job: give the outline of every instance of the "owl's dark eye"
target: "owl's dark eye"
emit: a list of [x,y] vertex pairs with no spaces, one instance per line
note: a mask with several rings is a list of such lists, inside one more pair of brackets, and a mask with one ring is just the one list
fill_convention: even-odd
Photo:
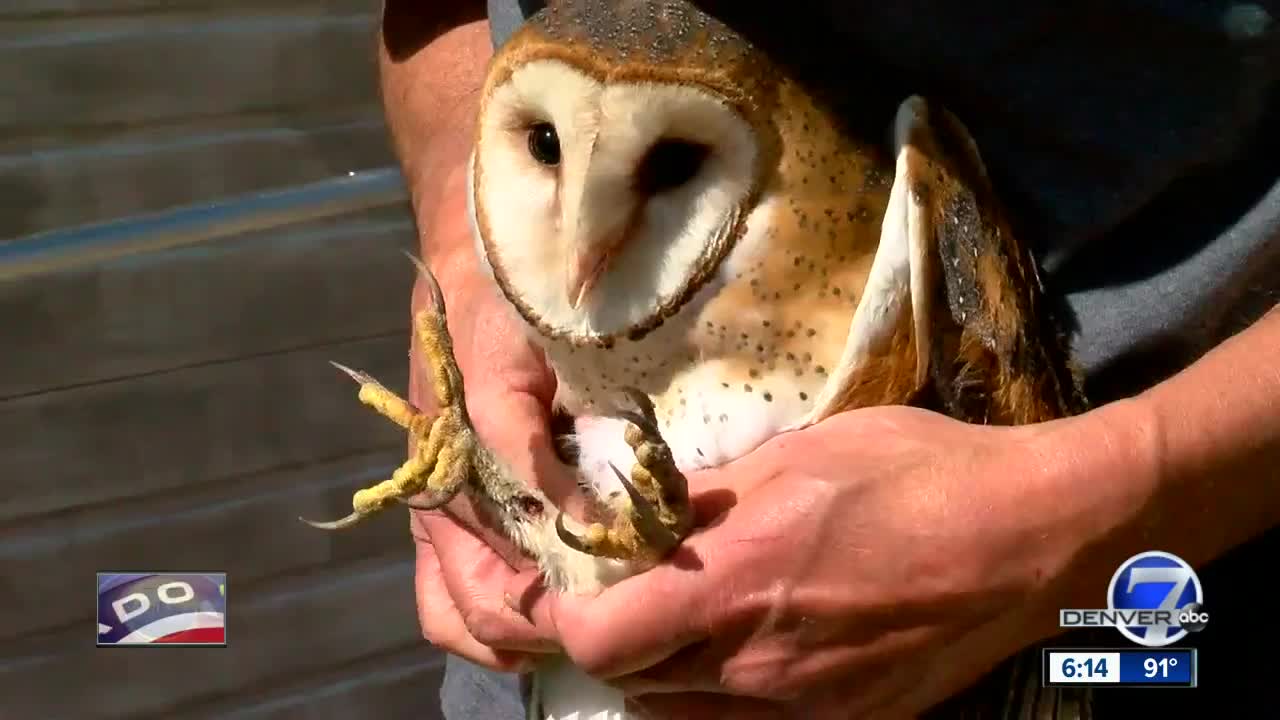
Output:
[[533,158],[543,165],[552,166],[558,165],[561,157],[558,136],[552,124],[543,122],[535,124],[530,128],[528,136],[528,145],[529,151]]
[[680,187],[696,176],[710,152],[710,148],[705,145],[684,140],[664,139],[655,144],[648,152],[637,170],[635,181],[636,188],[639,192],[652,195]]

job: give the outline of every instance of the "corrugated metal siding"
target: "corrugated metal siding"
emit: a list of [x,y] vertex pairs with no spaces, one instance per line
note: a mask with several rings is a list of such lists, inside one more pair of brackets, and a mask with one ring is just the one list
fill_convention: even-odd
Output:
[[[353,532],[330,536],[298,524],[297,514],[321,518],[345,513],[354,489],[386,475],[403,456],[404,435],[360,406],[350,383],[326,364],[331,359],[369,370],[393,386],[404,387],[411,268],[399,252],[415,243],[407,208],[386,208],[0,284],[0,718],[156,717],[435,717],[441,658],[417,633],[412,586],[412,554],[404,513],[392,512]],[[0,9],[0,243],[37,232],[308,182],[392,163],[377,101],[371,40],[378,3],[365,1],[7,0]],[[229,573],[229,649],[95,650],[92,577],[98,570],[224,570]]]

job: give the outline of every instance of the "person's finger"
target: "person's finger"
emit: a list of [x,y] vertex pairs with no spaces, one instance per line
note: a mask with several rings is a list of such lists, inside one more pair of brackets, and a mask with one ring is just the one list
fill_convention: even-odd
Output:
[[499,672],[527,672],[534,667],[534,658],[529,654],[496,649],[480,643],[468,631],[444,584],[437,558],[431,545],[426,543],[416,543],[415,593],[420,626],[424,637],[435,646],[480,665]]
[[[471,309],[454,305],[450,320],[467,311],[470,332],[466,333],[466,344],[460,348],[459,354],[466,358],[461,364],[464,369],[473,365],[484,368],[491,375],[502,379],[502,384],[508,391],[525,394],[535,398],[542,407],[550,408],[556,388],[555,375],[546,361],[544,353],[525,331],[523,321],[517,318],[496,287],[491,283],[479,283],[469,287],[471,292],[465,301],[476,306]],[[476,383],[476,389],[484,387]]]
[[505,600],[506,582],[517,572],[491,548],[469,531],[447,517],[433,513],[423,513],[420,520],[430,538],[444,584],[470,635],[480,643],[497,648],[539,652],[554,652],[559,649],[553,639],[512,609]]
[[736,693],[723,685],[722,678],[726,658],[737,650],[739,646],[724,645],[716,646],[709,638],[686,645],[659,662],[632,673],[611,678],[609,682],[629,696],[660,694],[714,693],[721,694],[754,695],[754,693]]
[[576,474],[561,462],[555,450],[551,429],[551,409],[541,398],[526,392],[514,392],[487,386],[475,393],[476,399],[468,401],[474,426],[480,439],[497,456],[516,482],[538,487],[555,506],[576,513],[575,498],[580,494]]
[[[700,603],[708,599],[702,580],[695,572],[664,564],[614,585],[594,597],[552,592],[535,593],[533,597],[520,598],[527,616],[540,633],[558,637],[567,654],[588,673],[604,679],[627,674],[662,661],[683,647],[707,636]],[[511,576],[506,594],[517,596],[528,587],[527,576]]]
[[[555,455],[549,430],[552,403],[556,386],[555,377],[540,351],[522,331],[518,321],[505,311],[504,301],[492,295],[497,291],[485,284],[468,284],[447,295],[450,329],[461,326],[461,331],[453,333],[455,358],[463,372],[467,408],[474,428],[482,441],[500,457],[518,479],[537,483],[555,501],[576,489],[576,483]],[[415,334],[410,343],[411,365],[409,383],[409,401],[426,412],[436,413],[434,394],[429,391],[430,372],[425,366]],[[426,283],[420,277],[413,289],[415,311],[427,305]],[[470,381],[473,373],[484,378],[484,383]],[[464,271],[460,266],[450,272]]]
[[[653,568],[615,584],[593,597],[547,592],[531,592],[532,583],[527,576],[512,576],[506,594],[517,599],[517,607],[546,636],[556,636],[575,663],[597,677],[613,678],[650,667],[709,635],[712,621],[723,604],[733,599],[725,596],[737,565],[750,558],[734,545],[742,530],[730,519],[696,531],[668,559]],[[701,471],[691,478],[691,487],[696,487],[692,500],[700,517],[731,516],[741,489],[749,493],[775,475],[778,464],[771,452],[758,463]],[[768,526],[755,523],[757,529]]]
[[555,591],[547,587],[540,570],[535,568],[517,572],[507,579],[504,588],[504,600],[508,606],[534,625],[544,635],[558,637],[558,632],[550,618],[542,623],[537,623],[533,613],[533,606],[542,599],[544,595]]

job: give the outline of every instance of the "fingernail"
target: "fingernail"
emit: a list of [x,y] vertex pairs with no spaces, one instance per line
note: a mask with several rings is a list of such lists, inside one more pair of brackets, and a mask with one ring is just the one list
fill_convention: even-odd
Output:
[[526,603],[521,602],[517,596],[507,592],[504,596],[504,605],[521,618],[531,623],[533,622],[532,617]]

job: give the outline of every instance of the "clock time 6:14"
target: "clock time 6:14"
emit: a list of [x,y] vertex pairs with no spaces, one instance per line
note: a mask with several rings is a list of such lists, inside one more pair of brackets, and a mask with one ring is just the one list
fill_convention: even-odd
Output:
[[1098,656],[1085,656],[1084,659],[1068,657],[1062,661],[1062,674],[1065,678],[1082,677],[1093,679],[1105,679],[1108,675],[1108,658],[1104,655]]
[[1121,662],[1121,653],[1115,650],[1048,650],[1046,654],[1045,670],[1048,682],[1058,684],[1112,684],[1118,682]]

